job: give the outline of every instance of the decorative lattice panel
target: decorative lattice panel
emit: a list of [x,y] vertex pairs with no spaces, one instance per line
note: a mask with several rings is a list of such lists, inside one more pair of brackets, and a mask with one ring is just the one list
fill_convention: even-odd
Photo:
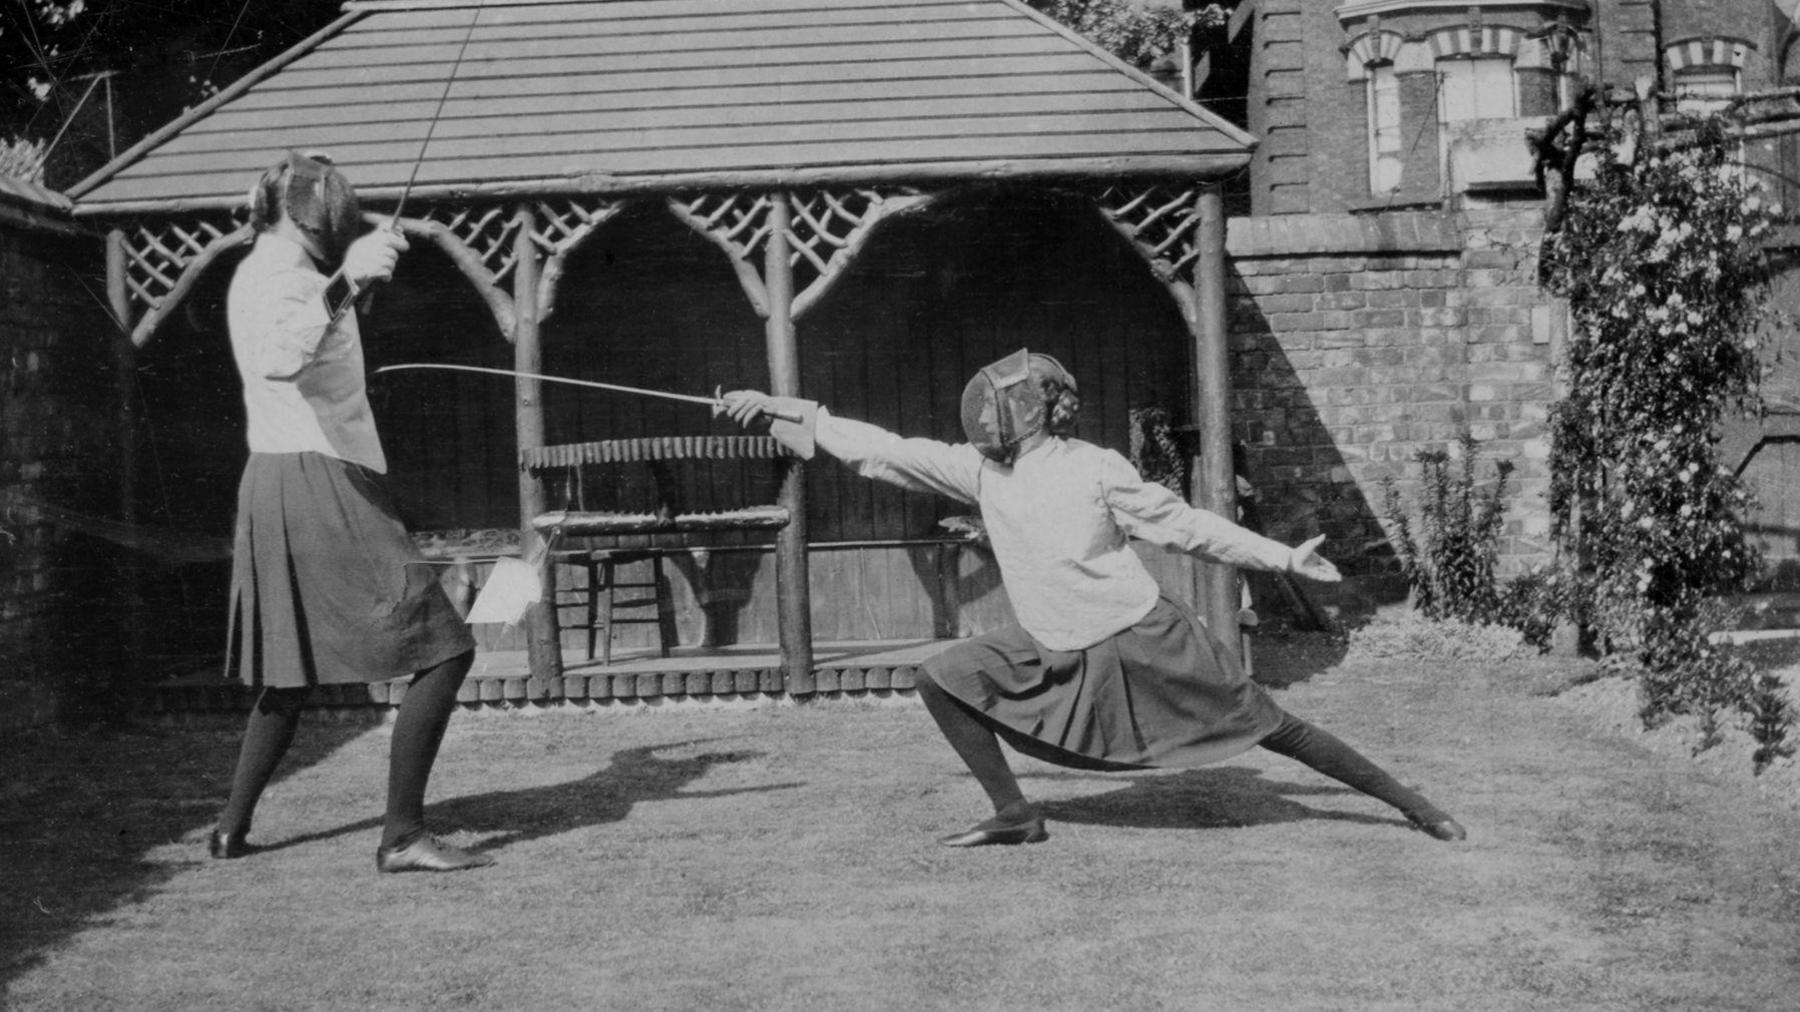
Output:
[[440,225],[473,253],[492,275],[494,285],[503,284],[516,264],[515,243],[519,225],[512,207],[503,205],[462,206],[433,206],[418,217],[422,220]]
[[720,245],[736,260],[748,261],[759,255],[774,227],[769,218],[773,203],[766,194],[729,193],[725,194],[705,194],[688,198],[671,198],[670,204],[679,216]]
[[544,257],[544,265],[539,277],[537,300],[540,321],[554,314],[557,292],[569,255],[624,208],[624,202],[566,200],[540,201],[534,207],[532,240]]
[[220,249],[241,242],[248,235],[239,233],[240,224],[224,214],[212,218],[130,224],[124,228],[126,261],[125,282],[133,304],[151,312],[161,307],[193,265],[216,256]]
[[915,193],[884,195],[874,190],[857,190],[844,193],[821,191],[790,194],[790,219],[787,234],[792,253],[791,260],[798,269],[815,277],[832,273],[846,260],[874,224],[903,205],[911,205],[923,199]]
[[[789,206],[787,226],[781,231],[789,249],[788,263],[793,272],[794,314],[799,315],[812,305],[847,268],[877,223],[888,216],[923,206],[930,198],[912,189],[886,193],[868,188],[846,191],[796,191],[783,194]],[[730,193],[671,198],[670,207],[678,217],[708,236],[732,257],[758,310],[766,312],[760,266],[768,244],[775,233],[775,198],[768,194]]]
[[1149,262],[1158,275],[1166,281],[1181,281],[1190,273],[1199,253],[1199,222],[1198,199],[1202,189],[1197,185],[1144,184],[1108,186],[1094,195],[1095,201],[1110,222]]
[[542,200],[536,204],[535,224],[532,239],[545,256],[565,256],[588,238],[596,230],[616,215],[624,207],[623,203],[602,201],[585,203],[573,199],[554,202]]

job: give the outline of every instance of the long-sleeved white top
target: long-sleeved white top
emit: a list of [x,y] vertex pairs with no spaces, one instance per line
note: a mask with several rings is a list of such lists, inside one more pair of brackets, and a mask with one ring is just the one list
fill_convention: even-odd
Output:
[[249,450],[262,453],[320,452],[384,472],[387,466],[367,397],[363,352],[355,313],[346,313],[333,323],[326,301],[326,279],[304,248],[286,237],[264,232],[237,267],[227,295],[227,316],[232,348],[243,386]]
[[1025,630],[1050,650],[1075,650],[1089,647],[1137,623],[1156,605],[1159,587],[1127,543],[1133,537],[1239,567],[1269,570],[1291,570],[1295,550],[1186,503],[1162,485],[1145,481],[1121,454],[1078,440],[1052,437],[1007,466],[985,458],[971,445],[901,437],[866,423],[836,417],[820,407],[815,432],[818,447],[865,476],[913,490],[935,492],[978,506],[1016,616]]

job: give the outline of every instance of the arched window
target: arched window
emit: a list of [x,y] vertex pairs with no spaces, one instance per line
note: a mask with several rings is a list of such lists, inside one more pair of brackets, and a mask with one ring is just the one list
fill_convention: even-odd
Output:
[[1353,82],[1361,79],[1365,92],[1365,102],[1370,193],[1378,195],[1392,194],[1401,187],[1404,168],[1403,133],[1403,107],[1395,57],[1405,41],[1398,33],[1382,31],[1377,27],[1353,40],[1346,50]]
[[1721,111],[1740,93],[1741,73],[1749,47],[1747,43],[1725,38],[1698,38],[1677,41],[1665,47],[1664,58],[1670,74],[1678,111],[1702,114]]

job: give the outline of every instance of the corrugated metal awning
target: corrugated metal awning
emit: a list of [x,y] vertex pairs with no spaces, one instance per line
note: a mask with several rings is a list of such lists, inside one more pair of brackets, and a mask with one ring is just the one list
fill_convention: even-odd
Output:
[[355,0],[339,21],[156,134],[72,189],[78,215],[217,208],[238,205],[249,182],[288,148],[325,148],[372,203],[397,196],[417,166],[417,193],[443,195],[597,193],[936,178],[1059,175],[1211,177],[1246,164],[1254,139],[1013,0]]

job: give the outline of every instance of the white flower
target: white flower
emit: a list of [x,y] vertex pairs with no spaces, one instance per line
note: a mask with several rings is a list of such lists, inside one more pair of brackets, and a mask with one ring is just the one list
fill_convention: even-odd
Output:
[[1652,208],[1648,205],[1641,205],[1629,215],[1622,219],[1619,226],[1622,231],[1632,231],[1651,232],[1656,228],[1656,220]]

